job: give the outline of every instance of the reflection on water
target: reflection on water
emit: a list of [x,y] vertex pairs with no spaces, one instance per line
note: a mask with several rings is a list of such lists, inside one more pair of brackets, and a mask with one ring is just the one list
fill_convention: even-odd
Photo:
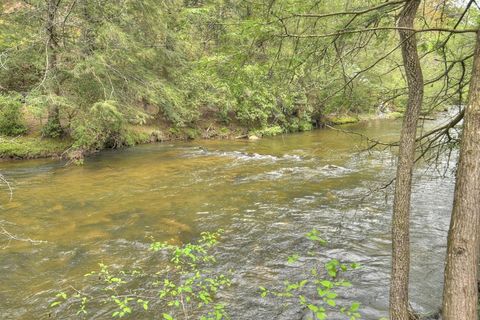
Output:
[[[272,287],[287,277],[293,280],[301,274],[285,262],[287,255],[306,250],[303,235],[314,227],[320,230],[331,243],[322,255],[363,263],[364,267],[353,274],[353,288],[342,299],[357,300],[364,304],[363,315],[365,319],[377,319],[387,314],[390,243],[389,225],[392,199],[381,191],[366,197],[376,187],[389,181],[394,171],[393,157],[389,150],[355,153],[366,145],[359,138],[329,130],[324,130],[252,141],[199,141],[184,143],[148,145],[115,152],[105,152],[90,158],[83,167],[66,167],[60,162],[43,160],[0,163],[1,170],[12,181],[15,193],[10,203],[6,193],[0,194],[0,220],[10,221],[9,230],[21,236],[48,241],[40,245],[14,241],[0,252],[0,311],[3,319],[29,319],[46,317],[48,300],[67,281],[76,281],[100,262],[128,265],[139,259],[134,248],[148,245],[148,236],[177,243],[194,240],[201,232],[223,228],[227,232],[218,248],[219,272],[235,269],[234,284],[225,297],[233,319],[302,319],[303,310],[286,310],[278,302],[261,300],[256,290],[260,285]],[[414,187],[412,225],[412,259],[413,265],[411,293],[415,309],[433,311],[440,305],[443,260],[453,186],[452,177],[440,178],[420,166]],[[375,121],[349,126],[354,130],[385,140],[397,140],[400,122]]]

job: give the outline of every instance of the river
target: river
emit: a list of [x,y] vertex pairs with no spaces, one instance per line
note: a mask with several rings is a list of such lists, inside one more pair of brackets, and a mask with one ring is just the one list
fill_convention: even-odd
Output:
[[[361,263],[363,267],[350,274],[353,287],[339,299],[357,300],[362,303],[361,314],[364,319],[378,319],[388,315],[388,283],[390,268],[390,226],[392,199],[392,190],[371,192],[389,181],[394,175],[394,151],[388,149],[360,153],[366,143],[359,137],[327,129],[249,141],[217,140],[152,144],[116,151],[106,151],[87,159],[84,166],[66,166],[62,161],[44,160],[0,162],[0,171],[11,181],[14,192],[11,202],[5,187],[0,191],[0,217],[8,231],[20,237],[46,241],[38,244],[20,241],[8,241],[0,234],[0,313],[2,319],[42,319],[48,317],[48,304],[59,288],[79,279],[87,272],[96,269],[98,262],[120,265],[130,265],[138,258],[136,249],[149,243],[147,237],[179,243],[195,240],[201,232],[223,228],[225,233],[216,249],[219,271],[234,270],[233,284],[224,295],[232,319],[301,319],[304,315],[303,309],[285,308],[278,301],[263,299],[258,294],[258,286],[272,287],[287,278],[294,279],[299,275],[298,267],[285,263],[288,255],[306,251],[304,234],[313,228],[319,229],[330,243],[323,249],[322,256]],[[431,312],[439,308],[441,300],[443,264],[454,183],[450,167],[445,177],[421,163],[416,170],[413,196],[411,300],[414,308],[422,312]],[[387,141],[398,140],[401,121],[377,120],[342,127]]]

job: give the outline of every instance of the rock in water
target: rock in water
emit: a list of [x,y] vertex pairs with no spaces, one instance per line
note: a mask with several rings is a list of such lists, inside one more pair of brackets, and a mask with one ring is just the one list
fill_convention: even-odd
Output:
[[255,135],[252,135],[248,137],[248,139],[253,141],[261,139],[259,137]]

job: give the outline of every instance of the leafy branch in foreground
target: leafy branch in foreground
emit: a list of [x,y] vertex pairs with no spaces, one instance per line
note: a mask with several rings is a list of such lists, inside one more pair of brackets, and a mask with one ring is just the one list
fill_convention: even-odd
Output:
[[[346,271],[358,269],[360,265],[356,263],[345,264],[336,259],[332,259],[324,264],[324,268],[312,267],[302,280],[293,282],[285,279],[283,288],[278,291],[271,290],[264,287],[260,287],[260,295],[265,298],[269,296],[276,298],[284,299],[291,303],[295,303],[303,308],[310,310],[312,315],[306,318],[311,319],[322,320],[327,319],[329,311],[340,313],[344,315],[347,319],[354,320],[361,318],[359,311],[360,306],[360,302],[353,302],[347,306],[340,305],[337,301],[339,294],[337,290],[342,287],[346,288],[351,287],[351,283],[342,277]],[[321,237],[318,230],[314,229],[306,234],[307,238],[319,246],[324,246],[329,242]],[[287,263],[295,263],[302,260],[299,254],[295,254],[287,258]],[[312,255],[316,254],[313,251]]]
[[79,290],[72,286],[58,293],[50,304],[57,315],[88,317],[89,310],[105,310],[110,313],[112,318],[120,318],[132,315],[137,316],[151,314],[161,314],[164,320],[178,319],[220,320],[228,318],[225,305],[217,301],[216,296],[218,292],[232,284],[229,277],[223,274],[215,274],[210,268],[216,261],[215,257],[209,252],[218,241],[219,236],[224,231],[220,230],[213,233],[207,232],[201,233],[201,239],[196,243],[189,243],[182,246],[171,245],[165,242],[153,242],[148,250],[153,254],[152,259],[160,258],[160,269],[152,273],[140,268],[132,270],[118,270],[101,263],[98,270],[90,272],[84,276],[93,282],[85,284],[83,289]]

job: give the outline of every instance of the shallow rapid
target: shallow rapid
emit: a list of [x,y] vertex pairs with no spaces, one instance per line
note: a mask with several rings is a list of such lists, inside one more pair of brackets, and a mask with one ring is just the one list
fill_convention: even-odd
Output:
[[[8,241],[0,233],[0,313],[2,319],[36,319],[48,317],[48,303],[61,286],[70,281],[77,281],[83,274],[97,268],[98,262],[127,266],[137,260],[136,249],[148,245],[148,237],[178,243],[194,241],[201,232],[223,228],[225,233],[217,249],[219,273],[234,270],[233,285],[223,296],[232,319],[302,319],[304,311],[300,309],[286,309],[277,301],[262,299],[258,293],[258,286],[273,287],[287,278],[294,279],[299,276],[298,267],[286,264],[286,258],[293,253],[304,253],[307,249],[304,234],[313,228],[320,230],[330,243],[322,252],[323,257],[359,262],[365,267],[351,273],[353,286],[341,299],[361,301],[363,319],[378,319],[387,315],[390,262],[390,224],[392,200],[391,189],[374,191],[389,182],[394,175],[394,149],[358,152],[367,146],[361,137],[327,129],[250,141],[199,141],[148,145],[117,151],[103,152],[88,159],[82,167],[66,166],[62,161],[38,160],[15,162],[0,162],[0,170],[11,182],[14,192],[12,201],[4,187],[0,189],[0,217],[8,231],[20,237],[46,241],[38,244],[22,241]],[[453,192],[452,164],[441,174],[425,164],[419,164],[415,174],[412,221],[412,259],[411,300],[416,311],[431,312],[439,308],[441,298],[443,263]],[[342,127],[386,141],[398,140],[400,121],[379,120]]]

